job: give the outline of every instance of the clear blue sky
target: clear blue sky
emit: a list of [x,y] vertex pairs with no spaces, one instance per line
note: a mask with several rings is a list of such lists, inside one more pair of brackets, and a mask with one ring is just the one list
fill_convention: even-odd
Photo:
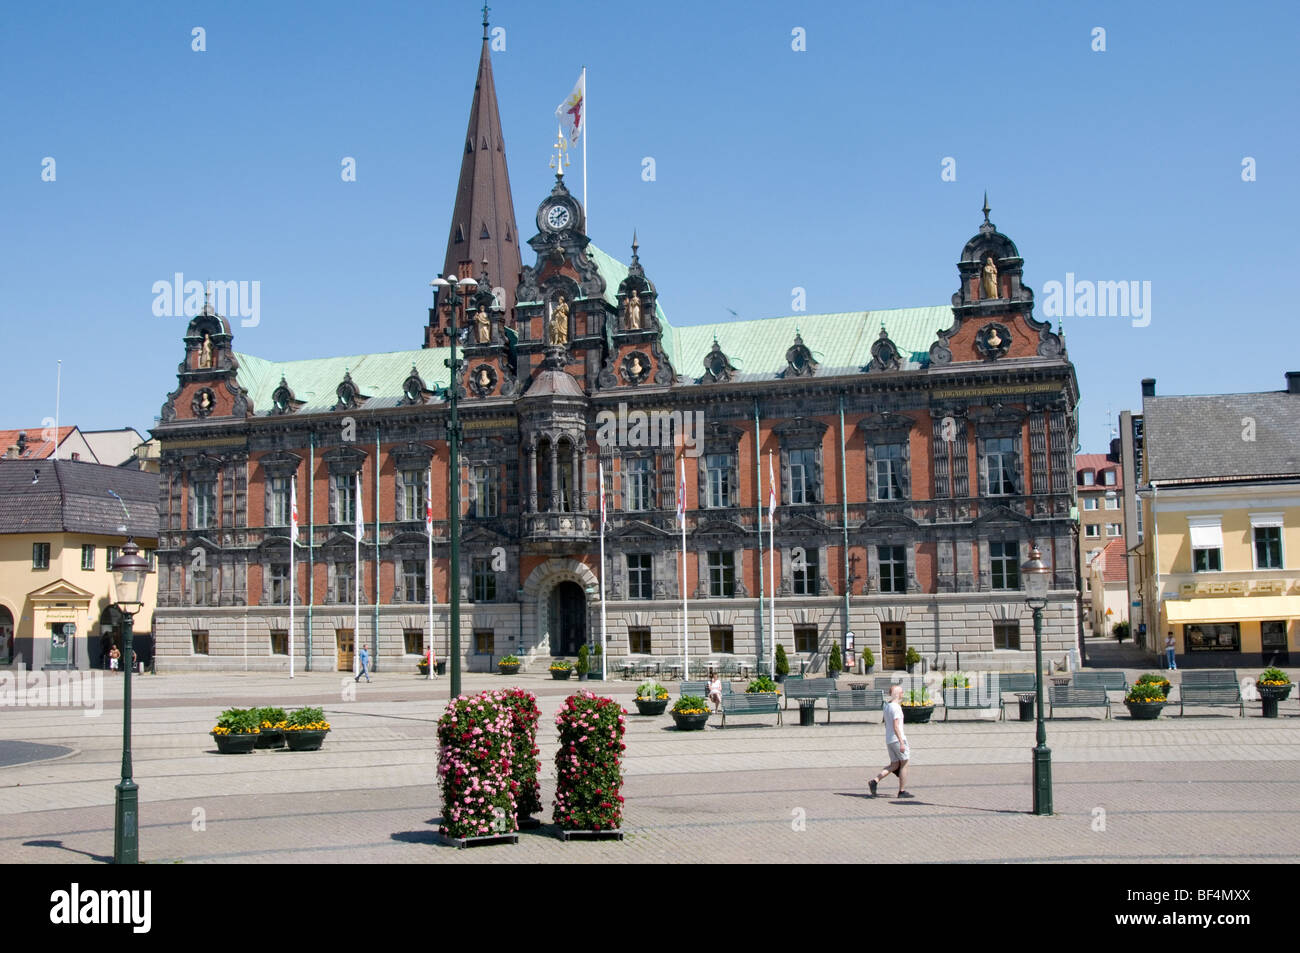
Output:
[[[1066,318],[1067,344],[1081,381],[1083,450],[1105,449],[1108,411],[1140,405],[1138,380],[1152,376],[1163,394],[1282,389],[1284,370],[1300,369],[1294,300],[1300,195],[1296,36],[1300,17],[1293,3],[842,3],[540,4],[501,0],[491,12],[507,43],[493,58],[517,215],[524,238],[553,179],[546,163],[555,132],[553,112],[585,64],[589,71],[591,237],[624,259],[633,228],[670,320],[681,325],[791,313],[791,288],[806,288],[808,312],[946,304],[956,287],[958,254],[979,223],[983,189],[988,188],[995,223],[1018,244],[1041,313],[1044,282],[1066,278],[1151,281],[1151,325],[1136,329],[1127,318]],[[3,427],[34,426],[54,412],[56,360],[63,359],[62,421],[87,428],[150,427],[175,379],[185,320],[152,315],[152,284],[182,271],[187,278],[261,281],[261,326],[236,329],[235,348],[277,360],[418,347],[432,278],[443,258],[480,41],[480,2],[457,3],[86,3],[10,5],[0,45],[4,147],[0,152],[0,324],[5,358]],[[356,157],[358,182],[340,180],[342,157]],[[941,159],[956,159],[956,182],[941,182]],[[1244,156],[1257,160],[1257,182],[1241,181]],[[206,29],[206,53],[190,50],[194,26]],[[642,181],[642,157],[655,157],[657,180]],[[56,181],[40,180],[45,156],[56,159]],[[806,30],[806,53],[790,49],[795,27]],[[1092,29],[1106,29],[1106,52],[1093,52]]]

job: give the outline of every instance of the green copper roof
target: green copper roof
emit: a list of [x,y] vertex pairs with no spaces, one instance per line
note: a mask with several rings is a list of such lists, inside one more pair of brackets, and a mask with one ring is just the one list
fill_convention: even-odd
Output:
[[403,396],[402,387],[414,364],[427,389],[446,389],[449,379],[449,371],[444,362],[449,358],[449,348],[422,349],[283,362],[268,361],[248,354],[235,353],[239,364],[238,383],[248,391],[254,409],[258,416],[269,414],[272,407],[272,396],[283,375],[296,400],[305,402],[298,413],[328,412],[337,402],[336,390],[348,372],[362,396],[367,397],[366,408],[396,407]]

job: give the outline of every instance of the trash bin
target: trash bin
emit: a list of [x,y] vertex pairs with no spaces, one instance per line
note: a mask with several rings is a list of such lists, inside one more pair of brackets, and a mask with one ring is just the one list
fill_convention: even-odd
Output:
[[1025,722],[1034,720],[1035,714],[1035,695],[1032,693],[1019,695],[1019,720]]
[[436,663],[436,675],[446,675],[446,660],[438,660]]
[[809,704],[801,699],[800,708],[800,726],[815,726],[815,699],[811,699]]

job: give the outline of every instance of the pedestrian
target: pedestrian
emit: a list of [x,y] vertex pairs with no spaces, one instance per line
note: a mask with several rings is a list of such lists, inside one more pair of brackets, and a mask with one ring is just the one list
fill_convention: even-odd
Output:
[[721,680],[717,672],[710,667],[706,689],[707,699],[715,706],[713,710],[717,711],[721,705],[722,685]]
[[1166,634],[1165,646],[1167,662],[1167,668],[1173,670],[1177,670],[1176,659],[1176,644],[1173,632],[1171,631]]
[[360,665],[360,670],[354,681],[359,682],[361,677],[364,675],[368,684],[371,680],[368,671],[368,666],[370,658],[368,648],[368,644],[364,644],[359,655]]
[[110,666],[110,670],[118,671],[121,653],[118,647],[114,645],[109,654]]
[[910,759],[910,748],[903,732],[903,715],[901,703],[903,688],[899,683],[892,686],[889,699],[884,708],[885,740],[890,761],[889,765],[873,778],[869,780],[870,796],[876,798],[878,782],[895,772],[899,780],[899,791],[897,797],[903,799],[915,797],[906,788],[908,763]]

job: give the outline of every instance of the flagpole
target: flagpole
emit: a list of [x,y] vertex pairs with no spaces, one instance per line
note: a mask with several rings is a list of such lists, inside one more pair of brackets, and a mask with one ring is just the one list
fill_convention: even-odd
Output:
[[686,534],[684,462],[681,458],[679,491],[682,555],[682,607],[683,679],[689,680],[689,650],[688,627]]
[[607,643],[605,585],[604,579],[605,571],[605,535],[606,513],[605,487],[603,477],[603,463],[598,461],[598,472],[600,507],[600,572],[599,576],[601,621],[601,641],[602,681],[607,679]]
[[586,69],[584,65],[582,72],[583,106],[582,120],[583,128],[583,203],[586,234],[591,235],[591,227],[587,194],[587,132],[589,108],[589,103],[586,80]]
[[289,676],[292,680],[295,676],[294,669],[294,617],[296,582],[296,570],[295,553],[297,533],[296,474],[290,477],[291,483],[291,515],[290,547],[290,570],[289,579],[290,589],[288,635]]
[[355,677],[359,675],[359,648],[356,644],[359,638],[360,571],[359,564],[360,539],[362,526],[362,490],[359,469],[355,479],[354,534],[354,606],[353,663],[352,671]]
[[774,526],[775,496],[775,485],[772,467],[772,451],[769,450],[769,573],[771,579],[770,618],[770,674],[775,677],[775,662],[776,628],[775,616],[776,588]]
[[426,567],[426,583],[428,606],[428,631],[429,635],[428,680],[433,680],[435,667],[433,648],[434,633],[433,620],[433,555],[432,538],[431,471],[426,474],[426,532],[428,545]]

